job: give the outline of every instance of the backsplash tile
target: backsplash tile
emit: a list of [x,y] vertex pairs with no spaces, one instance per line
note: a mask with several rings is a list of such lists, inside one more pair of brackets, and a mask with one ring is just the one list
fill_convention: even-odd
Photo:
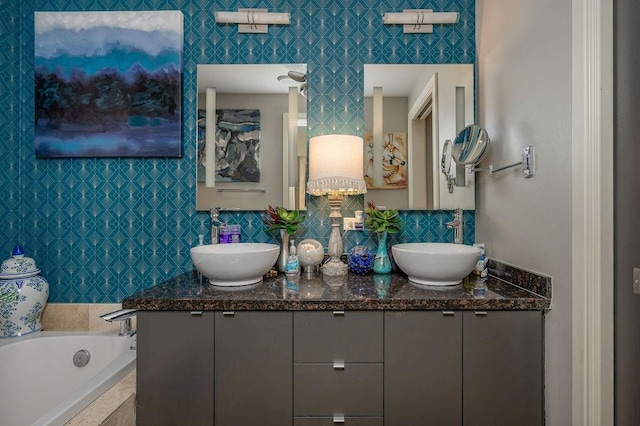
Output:
[[[2,3],[3,20],[0,31],[3,47],[0,51],[0,98],[3,102],[0,117],[3,154],[0,158],[1,187],[5,201],[1,206],[0,251],[8,256],[14,243],[22,242],[28,255],[35,258],[50,286],[50,302],[119,302],[122,298],[191,268],[189,248],[197,243],[198,234],[208,234],[208,214],[195,211],[195,183],[196,67],[198,63],[307,63],[309,75],[308,108],[309,137],[333,132],[364,133],[363,71],[364,63],[475,63],[475,0],[423,1],[418,7],[460,11],[460,21],[457,25],[436,26],[433,33],[419,36],[403,34],[400,26],[382,26],[382,12],[417,7],[413,1],[375,2],[359,0],[349,2],[276,0],[213,1],[175,0],[156,2],[145,0],[119,0],[107,3],[94,0],[37,0],[30,2],[7,0]],[[33,15],[35,11],[104,10],[180,10],[184,13],[183,102],[183,158],[176,159],[35,159],[33,143],[33,55]],[[238,34],[236,26],[215,24],[213,10],[235,10],[240,7],[264,7],[293,14],[291,26],[270,26],[268,34]],[[408,227],[393,237],[392,241],[449,241],[453,234],[443,224],[450,219],[451,211],[421,212],[402,212]],[[326,199],[310,199],[305,227],[297,238],[313,237],[327,245],[330,228]],[[259,212],[230,212],[234,221],[243,225],[243,238],[255,241],[275,241],[275,236],[264,233]],[[358,244],[375,245],[374,236],[365,232],[345,234],[345,248]],[[465,243],[473,243],[475,221],[473,212],[466,212]],[[352,212],[362,199],[347,200],[342,212]]]

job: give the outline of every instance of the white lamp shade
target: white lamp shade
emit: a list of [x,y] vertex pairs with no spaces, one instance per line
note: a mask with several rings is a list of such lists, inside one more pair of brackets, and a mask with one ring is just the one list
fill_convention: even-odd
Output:
[[363,176],[363,166],[364,144],[362,137],[350,135],[333,134],[314,137],[309,140],[309,179],[307,183],[307,192],[312,195],[337,194],[361,194],[366,192],[366,186]]

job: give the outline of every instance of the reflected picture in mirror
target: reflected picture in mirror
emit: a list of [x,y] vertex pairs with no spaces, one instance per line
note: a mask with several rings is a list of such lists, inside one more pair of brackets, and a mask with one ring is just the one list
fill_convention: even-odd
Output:
[[[297,210],[305,210],[306,157],[307,153],[306,112],[307,68],[305,64],[202,64],[197,66],[198,94],[198,157],[196,205],[197,210],[208,210],[214,207],[223,209],[246,210],[264,210],[269,204]],[[237,116],[240,111],[245,118]]]
[[[215,109],[215,143],[214,154],[215,178],[216,182],[260,182],[260,109]],[[198,131],[198,148],[197,152],[198,172],[198,178],[200,182],[205,181],[206,166],[207,162],[206,155],[206,110],[199,110]]]
[[[369,132],[365,132],[364,145],[365,143],[365,164],[364,177],[368,190],[373,189],[403,189],[407,187],[407,172],[408,168],[407,155],[407,139],[406,132],[399,132],[383,131],[382,149],[379,151],[375,150],[375,143],[373,139],[373,135]],[[381,170],[377,174],[377,169]]]

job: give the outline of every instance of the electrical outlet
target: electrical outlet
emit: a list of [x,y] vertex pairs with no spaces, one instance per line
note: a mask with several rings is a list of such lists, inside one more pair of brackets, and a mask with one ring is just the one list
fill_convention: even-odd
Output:
[[633,292],[636,294],[640,294],[640,268],[634,268],[633,271]]
[[356,222],[355,217],[351,218],[347,217],[344,217],[343,220],[343,230],[347,231],[348,230],[355,230],[355,224]]

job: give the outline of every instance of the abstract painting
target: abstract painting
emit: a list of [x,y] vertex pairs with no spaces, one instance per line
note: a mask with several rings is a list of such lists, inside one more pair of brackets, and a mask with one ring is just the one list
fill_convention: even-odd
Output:
[[[365,132],[365,153],[364,166],[365,180],[368,189],[402,189],[407,188],[408,169],[407,148],[407,136],[406,132],[388,132],[384,131],[381,150],[376,150],[374,144],[373,135],[369,132]],[[376,151],[382,152],[378,156],[374,155]]]
[[35,153],[38,157],[181,157],[182,133],[182,86],[183,14],[178,11],[121,11],[117,12],[35,12]]
[[[261,115],[259,109],[216,109],[215,158],[216,182],[260,182],[260,119]],[[198,110],[198,181],[204,181],[205,152],[206,148],[205,135],[205,110]]]

